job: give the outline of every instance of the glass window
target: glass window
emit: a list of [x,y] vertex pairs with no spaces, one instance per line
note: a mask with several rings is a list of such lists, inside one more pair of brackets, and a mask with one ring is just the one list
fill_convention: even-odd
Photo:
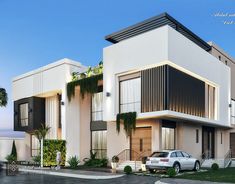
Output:
[[155,152],[149,157],[160,157],[164,158],[168,156],[169,153],[167,152]]
[[177,157],[175,152],[173,152],[172,154],[171,152],[171,157]]
[[120,111],[121,113],[128,112],[132,112],[136,111],[137,113],[140,112],[141,93],[141,79],[139,78],[134,78],[136,79],[125,80],[120,82]]
[[170,128],[162,127],[162,149],[175,149],[175,130],[174,128]]
[[190,157],[190,155],[189,154],[185,152],[180,152],[182,153],[184,157]]
[[205,117],[209,118],[210,119],[215,119],[215,87],[213,87],[207,84],[205,84]]
[[183,157],[182,153],[180,152],[176,152],[177,157]]
[[28,126],[28,103],[23,103],[25,104],[20,104],[20,125],[23,127]]
[[92,95],[92,121],[99,121],[103,120],[103,92],[98,92],[100,93],[96,93]]
[[34,136],[36,135],[31,135],[31,156],[38,156],[40,152],[40,145],[39,140]]
[[107,156],[107,132],[106,130],[104,131],[92,131],[92,150],[94,154],[96,151],[97,158],[106,158]]

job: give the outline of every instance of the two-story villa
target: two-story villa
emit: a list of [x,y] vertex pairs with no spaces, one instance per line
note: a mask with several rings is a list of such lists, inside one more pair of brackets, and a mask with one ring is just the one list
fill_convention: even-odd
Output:
[[[164,149],[180,149],[191,153],[194,157],[210,159],[224,160],[231,147],[235,158],[235,133],[232,133],[235,114],[235,90],[232,78],[235,74],[234,67],[234,60],[215,44],[205,42],[195,34],[166,13],[159,15],[104,37],[113,44],[103,49],[103,79],[99,81],[99,89],[96,93],[87,95],[81,99],[79,86],[75,87],[74,95],[69,101],[66,86],[71,80],[71,73],[76,72],[84,72],[86,67],[77,62],[66,59],[56,62],[36,70],[17,77],[13,80],[14,116],[15,130],[26,131],[25,148],[29,151],[25,159],[37,153],[38,146],[32,133],[43,121],[52,128],[47,138],[54,139],[65,139],[67,143],[67,156],[77,155],[81,160],[89,156],[91,150],[97,152],[99,156],[111,159],[113,155],[125,156],[124,160],[137,160],[141,157],[149,155],[153,151]],[[136,130],[127,135],[122,120],[120,124],[120,132],[117,131],[116,115],[129,112],[137,112]]]

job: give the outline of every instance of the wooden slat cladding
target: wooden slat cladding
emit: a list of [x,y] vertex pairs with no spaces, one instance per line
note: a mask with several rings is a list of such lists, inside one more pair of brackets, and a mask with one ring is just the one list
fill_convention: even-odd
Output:
[[166,72],[167,66],[165,65],[141,71],[141,112],[145,112],[160,111],[165,109],[166,105]]
[[204,82],[193,77],[174,68],[170,66],[168,66],[169,73],[168,78],[169,86],[168,84],[169,98],[169,108],[167,109],[174,111],[192,115],[203,117],[205,117],[205,84]]

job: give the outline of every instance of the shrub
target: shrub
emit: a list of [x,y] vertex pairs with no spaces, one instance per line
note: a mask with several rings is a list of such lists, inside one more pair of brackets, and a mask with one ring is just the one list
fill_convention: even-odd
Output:
[[57,150],[61,152],[61,164],[59,164],[65,166],[66,156],[66,141],[64,140],[54,140],[46,139],[44,140],[43,149],[43,165],[46,166],[53,166],[57,165],[56,162],[56,152]]
[[8,155],[7,155],[5,159],[10,163],[14,161],[16,161],[16,157],[14,155],[10,154]]
[[90,158],[90,159],[83,160],[85,161],[84,165],[86,166],[93,167],[106,167],[108,162],[108,159],[105,158],[101,159],[95,159],[97,158],[93,159]]
[[174,177],[176,174],[176,172],[174,168],[168,168],[167,171],[167,175],[170,177]]
[[212,170],[218,170],[219,169],[219,165],[217,163],[213,163],[211,167]]
[[128,174],[132,173],[132,169],[131,166],[128,165],[124,167],[124,171],[127,175]]
[[12,149],[11,154],[12,155],[16,158],[14,159],[17,160],[17,152],[15,142],[13,139]]
[[112,157],[112,162],[117,163],[119,162],[119,157],[115,155]]
[[75,169],[76,169],[78,165],[80,162],[77,156],[73,156],[68,159],[68,163],[70,166],[70,168]]
[[41,160],[41,156],[39,155],[35,156],[32,157],[33,162],[38,163],[40,163]]

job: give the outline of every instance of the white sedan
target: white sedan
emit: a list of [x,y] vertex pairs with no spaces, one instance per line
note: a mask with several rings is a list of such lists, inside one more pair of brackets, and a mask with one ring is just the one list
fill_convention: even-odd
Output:
[[146,163],[146,167],[150,172],[154,172],[155,170],[160,169],[174,168],[176,172],[177,173],[178,173],[182,170],[193,170],[198,171],[200,168],[200,163],[198,159],[194,158],[189,154],[183,151],[179,150],[164,150],[162,151],[154,152],[151,156],[147,158]]

